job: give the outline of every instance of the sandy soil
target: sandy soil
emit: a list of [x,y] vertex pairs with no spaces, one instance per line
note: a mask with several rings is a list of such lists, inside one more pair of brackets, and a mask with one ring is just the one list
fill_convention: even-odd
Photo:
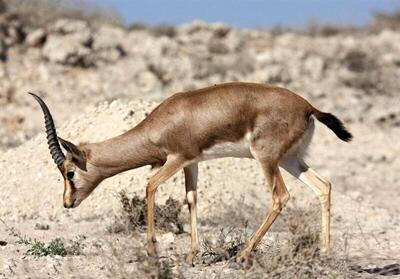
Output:
[[[9,227],[13,227],[25,235],[47,241],[55,237],[73,238],[78,235],[85,235],[87,245],[82,256],[36,258],[24,255],[26,247],[16,243],[15,237],[10,236],[5,227],[0,224],[0,239],[7,242],[7,246],[0,246],[1,263],[0,274],[5,278],[16,277],[47,278],[81,278],[134,277],[146,268],[147,262],[143,260],[145,239],[144,234],[110,234],[107,229],[121,213],[121,207],[117,193],[122,190],[144,196],[145,184],[149,174],[149,168],[143,168],[121,174],[103,182],[93,194],[76,209],[70,210],[62,208],[62,178],[50,158],[45,141],[45,135],[41,133],[18,148],[9,150],[0,154],[0,166],[1,172],[0,215]],[[396,191],[400,175],[398,154],[400,145],[396,140],[400,134],[400,129],[383,130],[377,127],[354,124],[348,126],[356,138],[349,144],[340,142],[329,130],[318,124],[307,162],[333,184],[332,235],[334,253],[346,258],[355,264],[379,266],[397,262],[400,256],[399,227],[400,222]],[[271,204],[260,169],[253,160],[241,159],[222,159],[200,163],[199,186],[199,227],[200,239],[216,239],[221,228],[231,227],[244,228],[244,223],[239,220],[248,220],[248,231],[255,230]],[[86,109],[85,113],[74,117],[59,127],[59,135],[76,142],[85,141],[98,141],[125,131],[140,121],[156,104],[139,100],[128,102],[115,101]],[[198,257],[195,268],[188,267],[182,262],[189,247],[190,237],[188,233],[177,235],[161,232],[158,236],[160,256],[173,259],[171,268],[174,274],[183,274],[184,278],[226,278],[250,276],[251,272],[226,262],[218,263],[211,266],[202,263],[202,257]],[[312,191],[285,174],[285,179],[292,197],[287,207],[312,211],[319,205]],[[182,201],[184,197],[183,174],[179,173],[162,186],[157,193],[157,202],[162,203],[170,196]],[[267,235],[261,249],[267,251],[271,243],[282,241],[287,233],[287,227],[283,221],[292,210],[285,210],[282,217],[273,227],[272,232]],[[36,223],[50,225],[48,230],[35,230]],[[318,226],[319,214],[310,223],[310,227]],[[231,218],[233,213],[242,218]],[[184,230],[189,231],[187,223]]]
[[[183,262],[190,243],[186,206],[180,216],[185,222],[183,234],[158,231],[160,262],[152,261],[145,256],[145,237],[142,232],[120,233],[111,232],[116,220],[123,221],[121,203],[117,194],[124,189],[130,197],[135,193],[143,198],[150,169],[146,167],[121,174],[104,181],[86,201],[73,211],[62,207],[63,181],[49,154],[43,129],[43,118],[38,104],[25,92],[32,91],[42,96],[51,108],[60,136],[73,142],[96,142],[119,134],[133,127],[160,101],[170,94],[228,81],[247,81],[276,84],[297,92],[321,110],[333,113],[343,120],[355,138],[350,144],[341,142],[325,127],[317,122],[314,139],[306,162],[333,184],[332,229],[332,257],[337,265],[321,275],[316,259],[292,264],[302,267],[314,267],[314,274],[292,273],[293,266],[281,266],[281,273],[274,273],[275,278],[312,277],[339,278],[349,276],[333,272],[359,264],[363,268],[400,264],[400,212],[398,188],[400,179],[400,115],[398,93],[400,86],[400,31],[387,25],[374,28],[325,29],[301,32],[297,30],[247,30],[228,26],[222,23],[209,24],[196,21],[177,27],[132,29],[77,20],[61,19],[36,29],[17,17],[11,22],[5,13],[0,19],[0,77],[0,219],[0,278],[125,278],[164,277],[171,271],[174,278],[271,278],[271,274],[261,265],[246,269],[227,261],[207,265],[202,255],[206,249],[203,245],[193,268]],[[223,229],[235,228],[242,235],[251,234],[259,225],[271,206],[271,199],[256,161],[245,159],[222,159],[200,163],[198,195],[200,241],[216,243]],[[268,259],[282,251],[292,237],[293,221],[315,231],[319,226],[319,204],[312,191],[285,173],[284,177],[291,195],[288,205],[265,238],[254,258]],[[26,254],[29,247],[18,242],[18,238],[9,233],[11,228],[24,235],[47,243],[58,236],[68,240],[83,234],[85,247],[82,255],[62,257],[56,256],[36,257]],[[170,197],[184,202],[184,175],[180,173],[159,188],[156,201],[162,205]],[[362,273],[351,276],[376,278],[377,274]]]

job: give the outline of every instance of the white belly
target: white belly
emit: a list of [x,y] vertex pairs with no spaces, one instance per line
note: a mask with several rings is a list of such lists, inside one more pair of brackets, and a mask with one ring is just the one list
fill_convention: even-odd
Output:
[[226,142],[214,145],[208,149],[202,151],[202,159],[207,160],[225,157],[251,158],[253,157],[250,151],[250,136],[246,135],[242,140],[235,142]]

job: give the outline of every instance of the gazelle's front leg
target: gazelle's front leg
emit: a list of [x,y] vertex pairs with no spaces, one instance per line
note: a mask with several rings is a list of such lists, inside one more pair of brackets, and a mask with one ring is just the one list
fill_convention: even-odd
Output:
[[155,197],[155,193],[157,188],[160,184],[164,182],[176,173],[180,169],[185,166],[185,161],[182,157],[176,156],[169,156],[166,162],[149,180],[146,188],[147,210],[147,249],[148,255],[155,255],[155,245],[156,239],[155,234],[154,215]]
[[198,251],[199,246],[198,242],[197,225],[197,190],[196,192],[197,185],[198,169],[198,165],[199,164],[195,163],[184,168],[185,179],[186,199],[188,206],[190,218],[191,234],[191,248],[187,256],[186,260],[189,264],[193,265],[193,260],[196,255]]

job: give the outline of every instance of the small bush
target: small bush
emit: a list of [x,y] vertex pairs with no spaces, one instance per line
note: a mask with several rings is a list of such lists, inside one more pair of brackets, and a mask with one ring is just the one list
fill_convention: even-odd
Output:
[[[142,232],[146,230],[147,224],[146,215],[147,207],[145,198],[140,198],[135,194],[131,199],[127,197],[126,192],[120,192],[119,197],[122,207],[122,216],[119,216],[112,226],[108,228],[109,232],[117,233],[125,230]],[[183,232],[183,222],[179,216],[183,205],[178,201],[170,197],[166,202],[165,205],[155,205],[155,222],[156,228],[165,231],[172,231],[178,234]]]
[[376,29],[381,30],[387,28],[394,29],[398,29],[400,26],[400,8],[398,8],[392,12],[385,12],[379,11],[381,12],[375,12],[373,21],[371,25],[372,29]]
[[132,23],[127,26],[127,30],[132,31],[144,30],[148,30],[149,28],[150,27],[146,24],[141,22],[135,22],[133,23]]
[[39,257],[46,256],[54,256],[58,255],[63,257],[71,255],[82,255],[85,245],[82,241],[86,238],[83,236],[79,236],[74,239],[67,242],[60,238],[56,238],[52,240],[47,244],[36,239],[29,239],[27,243],[23,243],[30,246],[26,253],[27,255],[31,255]]
[[165,36],[170,38],[174,38],[176,35],[177,34],[176,27],[172,25],[168,25],[164,24],[162,25],[158,25],[150,29],[152,34],[157,37]]
[[81,255],[86,245],[84,244],[85,236],[77,236],[76,238],[67,241],[61,238],[56,238],[52,240],[47,244],[35,238],[30,238],[25,235],[23,235],[14,228],[8,226],[1,218],[0,221],[4,224],[9,235],[16,238],[16,243],[19,244],[24,245],[29,247],[25,254],[26,255],[32,255],[37,257],[50,256],[60,256],[64,257],[66,256]]
[[351,73],[351,75],[342,78],[342,81],[346,86],[356,88],[364,91],[368,94],[377,94],[375,93],[383,94],[381,93],[387,94],[391,90],[386,86],[381,86],[383,79],[382,72],[375,58],[360,50],[351,50],[346,54],[342,60],[343,63]]
[[159,268],[158,277],[160,279],[170,279],[174,278],[169,261],[162,261],[160,264]]
[[104,8],[88,1],[82,0],[59,0],[55,1],[51,0],[14,0],[10,1],[6,1],[6,8],[8,12],[18,14],[26,23],[33,27],[42,27],[48,23],[56,20],[60,18],[66,18],[84,20],[92,23],[96,23],[100,22],[118,25],[122,25],[122,20],[119,14],[115,10],[108,8]]
[[204,240],[201,245],[203,251],[201,254],[204,263],[209,264],[213,264],[217,262],[225,260],[229,260],[236,256],[239,251],[244,247],[244,245],[248,239],[248,235],[246,231],[247,225],[244,230],[235,229],[231,228],[227,229],[221,229],[220,234],[216,242],[214,243],[209,240]]
[[364,52],[359,50],[352,50],[347,53],[343,59],[343,61],[347,67],[350,71],[359,73],[374,69],[376,66],[376,62],[371,58]]
[[352,26],[342,25],[331,25],[318,22],[311,22],[306,30],[305,34],[306,34],[313,37],[317,36],[318,37],[328,37],[335,36],[341,34],[346,34],[355,33],[358,31],[356,27]]
[[283,217],[285,224],[289,231],[288,238],[284,241],[272,243],[267,252],[263,251],[256,251],[254,258],[254,266],[249,277],[256,278],[262,274],[268,273],[271,278],[279,277],[280,278],[335,278],[350,275],[348,263],[333,252],[330,257],[322,257],[320,254],[320,247],[319,224],[315,224],[314,220],[319,219],[319,214],[318,210],[306,211],[294,208],[288,208],[288,212]]

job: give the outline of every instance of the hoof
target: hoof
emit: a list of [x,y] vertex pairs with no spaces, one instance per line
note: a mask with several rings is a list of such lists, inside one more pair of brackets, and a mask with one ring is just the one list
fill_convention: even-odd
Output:
[[248,259],[248,255],[240,255],[236,257],[236,262],[239,263],[243,263],[247,261]]
[[147,253],[149,257],[156,257],[157,255],[156,251],[155,246],[152,242],[151,244],[148,244],[147,247]]
[[327,258],[329,255],[329,250],[325,249],[322,248],[320,251],[320,256],[323,258]]
[[246,251],[241,251],[236,258],[236,262],[241,264],[245,266],[246,267],[248,267],[252,265],[252,261],[250,255],[250,253]]
[[197,251],[195,252],[191,251],[187,254],[186,259],[186,263],[191,266],[194,267],[194,260],[197,253]]

